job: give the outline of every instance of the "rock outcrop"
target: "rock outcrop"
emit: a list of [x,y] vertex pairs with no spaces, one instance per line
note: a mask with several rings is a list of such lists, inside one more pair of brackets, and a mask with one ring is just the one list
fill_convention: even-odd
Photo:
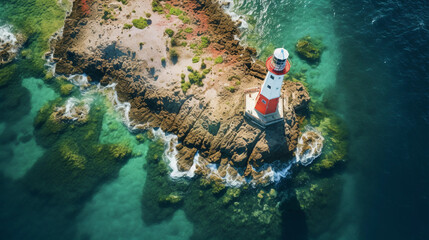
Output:
[[[131,105],[130,118],[136,123],[148,123],[148,127],[160,127],[165,131],[175,133],[181,143],[177,146],[178,154],[178,168],[183,171],[189,170],[193,163],[193,159],[197,150],[205,163],[219,163],[219,172],[237,174],[236,169],[243,169],[246,176],[258,177],[258,171],[255,170],[272,161],[290,158],[297,144],[300,132],[296,112],[306,107],[310,97],[302,84],[295,82],[285,82],[283,89],[284,100],[284,123],[276,124],[262,130],[243,117],[244,105],[244,92],[246,88],[258,86],[265,77],[266,71],[262,63],[252,61],[252,55],[256,53],[255,49],[242,47],[234,37],[238,32],[236,25],[222,10],[216,1],[205,0],[196,0],[192,1],[167,1],[173,5],[191,10],[188,14],[193,20],[195,34],[204,34],[210,36],[210,46],[204,51],[215,56],[222,55],[225,63],[211,65],[212,71],[204,81],[204,87],[193,87],[184,94],[180,88],[180,78],[176,79],[174,74],[161,75],[167,70],[161,67],[150,67],[153,61],[140,56],[116,39],[104,42],[88,52],[84,45],[90,39],[96,39],[100,36],[88,37],[91,21],[98,23],[101,14],[95,10],[101,7],[95,3],[91,7],[95,13],[89,15],[82,14],[76,4],[71,14],[66,20],[63,37],[56,46],[54,58],[57,63],[56,71],[60,74],[86,73],[91,81],[99,82],[103,85],[117,83],[116,90],[121,101],[128,101]],[[237,91],[232,93],[224,88],[232,84],[231,77],[241,80],[236,82]],[[203,165],[196,171],[203,174],[205,170]],[[157,74],[171,78],[161,77],[157,78]],[[141,31],[151,31],[149,27]],[[153,43],[146,42],[145,46]],[[157,24],[154,19],[152,24]]]
[[1,26],[0,29],[0,66],[1,66],[10,62],[15,58],[18,53],[19,48],[20,48],[25,41],[25,37],[21,34],[18,34],[14,35],[9,28],[10,27],[5,26]]

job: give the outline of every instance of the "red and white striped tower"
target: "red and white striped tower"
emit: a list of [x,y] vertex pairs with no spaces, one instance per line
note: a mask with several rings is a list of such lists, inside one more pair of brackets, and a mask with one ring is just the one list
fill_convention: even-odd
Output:
[[283,48],[279,48],[275,50],[273,55],[268,58],[266,62],[266,66],[268,70],[266,77],[257,97],[256,100],[255,110],[257,110],[260,114],[264,115],[268,115],[276,112],[279,101],[284,75],[288,73],[290,69],[290,64],[288,60],[289,55],[288,51]]

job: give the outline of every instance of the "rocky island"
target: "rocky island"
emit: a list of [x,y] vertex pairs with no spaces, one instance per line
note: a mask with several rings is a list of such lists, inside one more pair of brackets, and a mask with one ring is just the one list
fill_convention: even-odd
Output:
[[[258,183],[267,183],[266,175],[272,170],[265,165],[281,159],[291,159],[297,146],[300,133],[300,115],[311,99],[303,84],[297,81],[285,81],[282,90],[283,97],[287,99],[283,108],[284,121],[263,129],[243,117],[244,109],[244,94],[246,89],[261,85],[266,73],[264,64],[255,60],[256,50],[250,47],[242,46],[237,38],[240,22],[234,22],[229,15],[225,14],[220,3],[210,0],[184,1],[160,1],[156,0],[128,1],[94,1],[78,0],[74,2],[72,11],[65,21],[62,38],[53,43],[54,59],[56,63],[56,73],[61,75],[86,74],[91,82],[99,83],[103,86],[115,83],[119,99],[131,104],[129,115],[133,129],[143,131],[150,127],[159,127],[164,131],[176,134],[180,143],[176,146],[178,170],[187,172],[194,164],[194,157],[199,153],[195,173],[210,176],[214,181],[227,175],[234,180],[243,181],[246,176]],[[218,165],[218,175],[210,174],[211,169],[206,167],[210,162]]]

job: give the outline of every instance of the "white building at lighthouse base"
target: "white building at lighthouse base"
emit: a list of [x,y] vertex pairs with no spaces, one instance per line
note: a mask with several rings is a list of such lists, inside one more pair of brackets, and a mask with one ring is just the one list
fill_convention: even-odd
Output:
[[277,105],[276,111],[270,114],[262,114],[255,109],[255,106],[257,102],[257,98],[259,93],[259,88],[249,89],[249,90],[245,91],[245,110],[244,115],[250,120],[259,126],[265,128],[270,125],[284,121],[283,116],[283,106],[284,102],[282,97],[279,98],[279,102]]

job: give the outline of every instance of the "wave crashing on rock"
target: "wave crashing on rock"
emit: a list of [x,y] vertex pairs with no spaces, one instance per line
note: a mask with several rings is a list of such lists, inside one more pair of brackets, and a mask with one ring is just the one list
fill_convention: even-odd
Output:
[[323,147],[323,143],[324,139],[320,132],[310,127],[306,127],[306,130],[299,139],[297,147],[295,152],[296,162],[302,164],[300,165],[306,166],[312,163],[312,161],[321,155]]

